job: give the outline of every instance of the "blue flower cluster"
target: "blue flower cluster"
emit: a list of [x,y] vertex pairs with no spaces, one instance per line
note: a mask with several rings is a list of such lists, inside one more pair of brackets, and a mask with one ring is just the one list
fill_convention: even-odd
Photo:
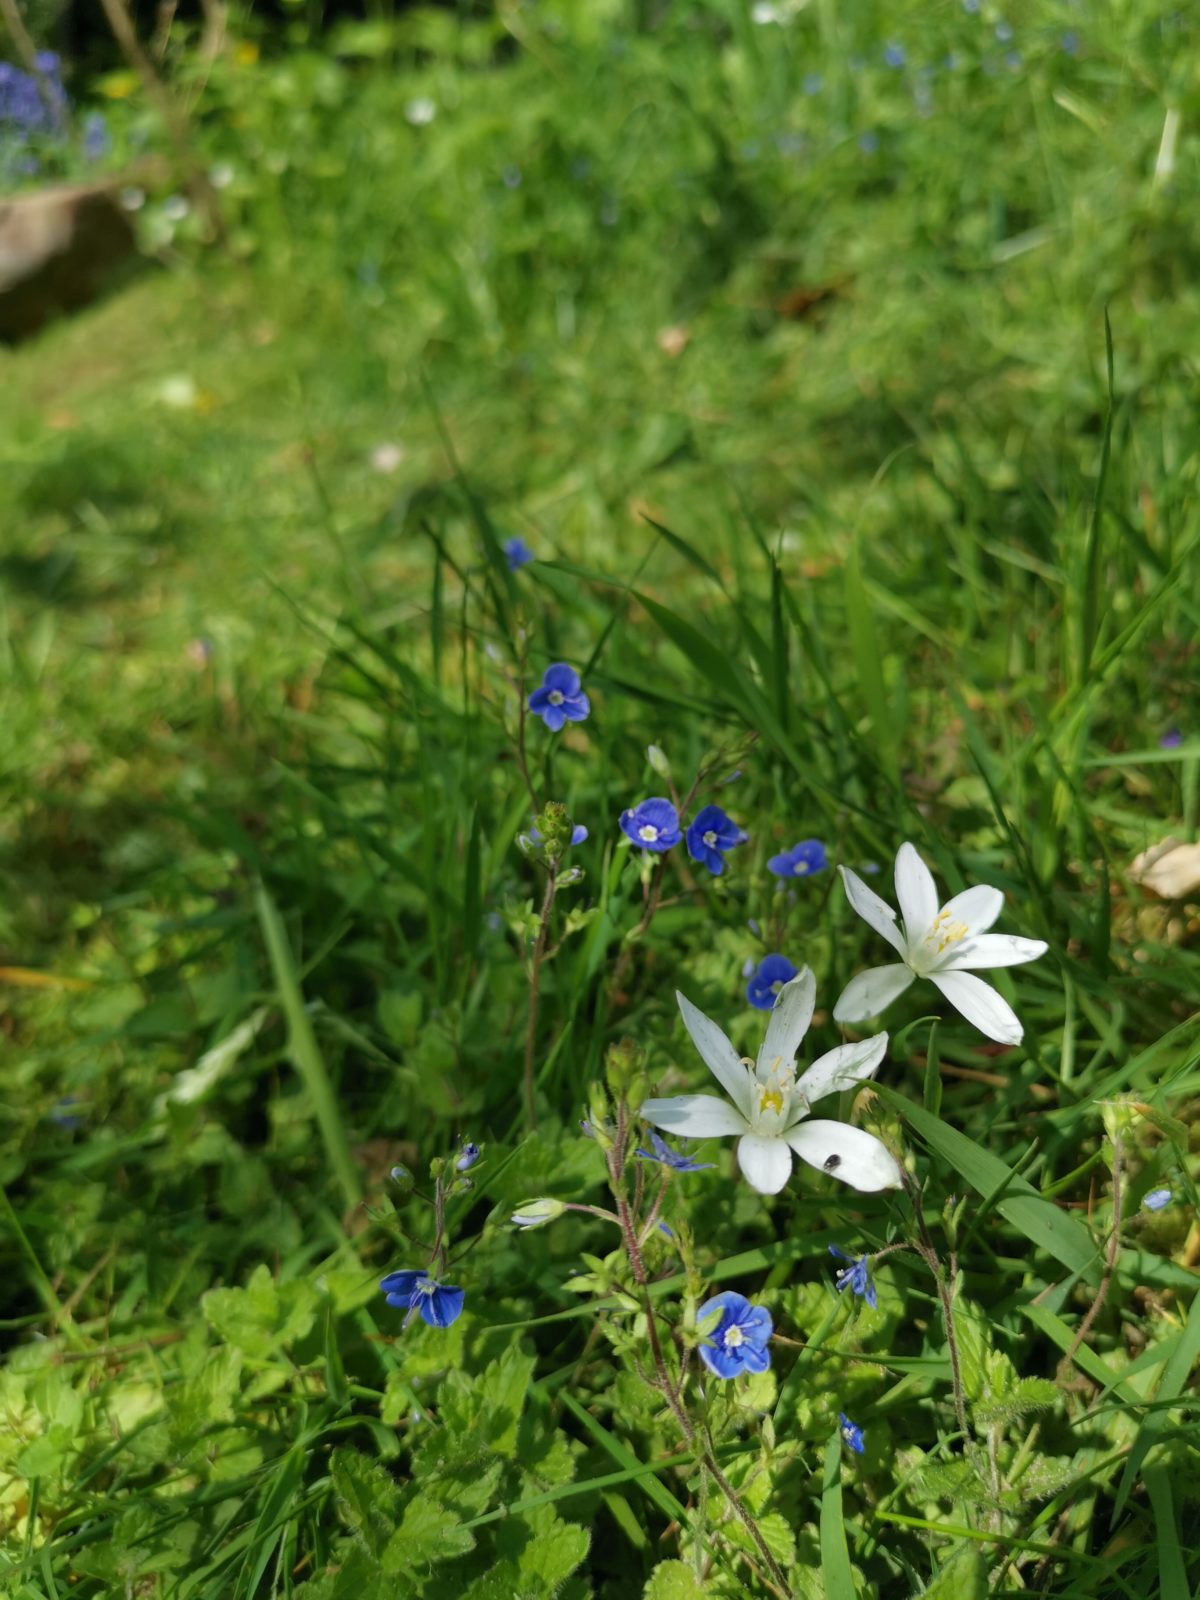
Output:
[[690,858],[704,865],[714,875],[722,875],[725,866],[724,855],[736,845],[746,842],[748,835],[717,805],[707,805],[701,808],[684,832],[675,806],[666,798],[652,797],[621,813],[620,827],[633,844],[644,851],[664,853],[685,838]]
[[22,140],[32,135],[56,132],[63,127],[68,103],[67,96],[59,77],[61,59],[53,52],[41,52],[35,57],[41,79],[6,62],[0,62],[0,127],[13,132]]

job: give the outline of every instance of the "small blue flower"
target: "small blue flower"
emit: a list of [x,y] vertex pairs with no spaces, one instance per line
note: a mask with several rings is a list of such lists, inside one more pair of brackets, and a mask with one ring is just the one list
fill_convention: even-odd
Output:
[[1161,748],[1168,749],[1174,749],[1180,747],[1183,741],[1182,731],[1175,727],[1168,728],[1158,741]]
[[773,1332],[772,1318],[765,1307],[755,1305],[735,1291],[725,1291],[713,1297],[697,1310],[697,1320],[700,1327],[715,1314],[720,1313],[719,1320],[699,1348],[701,1359],[716,1376],[725,1379],[736,1377],[744,1372],[759,1373],[766,1371],[771,1364],[767,1346]]
[[817,72],[810,72],[804,78],[802,84],[803,93],[808,96],[815,96],[821,92],[823,85],[823,79],[821,74]]
[[460,1153],[455,1163],[456,1170],[461,1173],[468,1171],[479,1160],[481,1152],[478,1144],[467,1140],[462,1146]]
[[666,1140],[653,1130],[649,1130],[648,1137],[652,1148],[651,1152],[641,1148],[636,1149],[636,1155],[647,1160],[657,1162],[675,1171],[692,1172],[713,1169],[715,1163],[700,1163],[684,1153],[673,1150]]
[[84,1125],[84,1118],[79,1109],[83,1104],[80,1098],[74,1095],[67,1095],[56,1101],[49,1114],[51,1122],[65,1131],[76,1131]]
[[91,112],[85,118],[83,124],[82,139],[85,158],[89,161],[98,161],[108,155],[112,147],[112,141],[105,118],[101,112]]
[[1155,1189],[1147,1194],[1143,1201],[1144,1208],[1153,1212],[1159,1211],[1166,1207],[1172,1200],[1172,1190],[1164,1187]]
[[530,694],[528,704],[530,710],[541,717],[550,732],[559,732],[567,721],[580,722],[588,717],[590,710],[589,698],[582,690],[578,674],[565,663],[555,663],[546,669],[542,685]]
[[719,806],[707,805],[698,812],[686,831],[686,841],[689,855],[693,860],[704,864],[713,875],[722,875],[724,868],[723,853],[746,840],[748,836],[728,816]]
[[510,571],[515,571],[536,558],[533,553],[521,537],[512,537],[503,544],[503,551]]
[[1001,20],[996,23],[994,30],[995,36],[998,42],[1003,43],[1007,43],[1011,41],[1013,37],[1013,28],[1007,21]]
[[859,134],[857,141],[860,151],[866,155],[872,155],[878,152],[879,146],[879,135],[873,130],[867,130]]
[[893,41],[888,43],[883,52],[883,59],[888,66],[895,69],[902,68],[906,63],[906,51],[900,43]]
[[839,1293],[850,1287],[854,1295],[862,1297],[870,1308],[875,1309],[877,1305],[877,1296],[875,1287],[869,1273],[867,1255],[855,1258],[848,1255],[835,1245],[830,1244],[828,1248],[831,1255],[849,1263],[847,1267],[838,1271],[836,1278],[836,1287]]
[[636,846],[646,851],[662,853],[679,843],[682,836],[676,809],[668,800],[656,797],[645,800],[620,814],[620,827]]
[[839,1413],[840,1430],[843,1441],[854,1453],[860,1454],[864,1453],[865,1443],[862,1429],[849,1419],[845,1413]]
[[756,1009],[771,1010],[781,988],[797,975],[799,969],[782,954],[771,954],[761,960],[751,976],[746,991],[748,1001]]
[[824,846],[818,839],[808,839],[800,842],[789,850],[771,857],[768,862],[768,870],[774,875],[781,878],[798,878],[807,877],[824,870],[828,867],[828,859]]
[[1080,36],[1074,29],[1068,29],[1060,36],[1060,48],[1063,53],[1073,57],[1078,55],[1080,47]]
[[402,1327],[406,1328],[417,1313],[426,1324],[433,1327],[444,1328],[455,1322],[463,1310],[465,1291],[458,1287],[440,1284],[425,1271],[408,1269],[392,1273],[380,1281],[380,1289],[384,1292],[389,1305],[408,1310]]
[[[580,824],[573,825],[570,846],[578,845],[586,841],[589,836],[587,826]],[[531,845],[540,846],[542,842],[542,837],[535,824],[532,825],[528,834],[520,837],[528,840]]]

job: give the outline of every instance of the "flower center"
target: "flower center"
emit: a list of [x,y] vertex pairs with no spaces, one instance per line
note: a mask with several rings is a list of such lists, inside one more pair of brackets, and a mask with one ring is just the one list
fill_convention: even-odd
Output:
[[710,829],[702,835],[702,840],[705,846],[711,849],[715,847],[717,843],[717,835],[715,831]]
[[783,1111],[783,1092],[777,1087],[762,1087],[760,1091],[760,1112],[771,1110],[778,1114]]
[[746,1336],[742,1328],[736,1323],[727,1329],[723,1336],[723,1347],[728,1350],[735,1349],[746,1343]]
[[770,985],[770,992],[775,995],[778,995],[781,991],[783,984],[781,980],[777,980]]
[[430,1279],[426,1279],[416,1286],[416,1292],[431,1297],[435,1294],[439,1286],[437,1283]]
[[966,922],[953,920],[944,908],[938,914],[922,940],[919,949],[919,964],[927,968],[936,965],[948,950],[965,939],[970,931]]
[[638,828],[638,837],[649,844],[657,841],[659,836],[659,831],[655,825],[646,824]]
[[555,690],[550,690],[548,697],[549,704],[557,707],[564,703],[565,696],[561,691]]

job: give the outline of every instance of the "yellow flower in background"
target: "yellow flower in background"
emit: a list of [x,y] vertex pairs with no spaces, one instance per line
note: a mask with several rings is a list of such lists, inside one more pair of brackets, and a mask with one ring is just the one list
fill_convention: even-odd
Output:
[[257,43],[249,40],[239,40],[234,47],[233,56],[235,63],[239,66],[253,66],[258,62],[260,55],[260,50]]
[[139,85],[138,74],[131,70],[124,70],[103,75],[97,82],[96,86],[102,96],[112,100],[120,100],[130,98],[136,91]]

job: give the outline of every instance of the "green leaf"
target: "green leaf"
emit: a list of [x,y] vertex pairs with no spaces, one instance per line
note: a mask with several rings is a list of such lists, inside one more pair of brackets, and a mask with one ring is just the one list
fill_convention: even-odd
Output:
[[227,1344],[253,1358],[264,1359],[277,1349],[288,1346],[308,1333],[313,1324],[320,1301],[319,1292],[304,1279],[276,1285],[266,1264],[259,1263],[245,1288],[220,1288],[207,1291],[200,1303],[207,1321]]
[[995,1204],[1000,1213],[1032,1243],[1045,1250],[1071,1272],[1085,1276],[1093,1274],[1099,1251],[1084,1225],[1068,1213],[1060,1210],[1005,1164],[962,1133],[881,1084],[874,1089],[900,1113],[928,1145],[941,1156],[982,1196],[1000,1195]]
[[[1192,1301],[1183,1335],[1167,1362],[1153,1399],[1159,1402],[1177,1399],[1181,1394],[1200,1352],[1200,1292]],[[1122,1513],[1142,1464],[1153,1447],[1160,1442],[1171,1425],[1169,1408],[1151,1411],[1143,1418],[1128,1458],[1116,1495],[1113,1514],[1115,1519]]]
[[487,1443],[499,1454],[509,1457],[515,1455],[518,1426],[536,1364],[535,1359],[514,1346],[506,1350],[503,1356],[489,1364],[477,1382],[479,1394],[484,1409]]
[[331,1476],[339,1508],[346,1522],[359,1536],[368,1550],[377,1556],[383,1552],[395,1530],[400,1494],[390,1476],[360,1453],[346,1447],[334,1450],[331,1460]]
[[986,1600],[987,1588],[987,1568],[984,1559],[976,1549],[967,1546],[952,1555],[939,1574],[924,1592],[923,1600]]
[[841,1475],[843,1447],[839,1430],[831,1435],[826,1448],[820,1515],[820,1541],[823,1576],[825,1581],[827,1600],[857,1600],[850,1562],[843,1517]]
[[474,1537],[447,1508],[431,1495],[421,1491],[407,1504],[400,1520],[382,1552],[381,1565],[386,1573],[420,1574],[429,1570],[436,1562],[453,1559],[470,1551],[474,1546]]
[[547,1507],[545,1513],[531,1513],[527,1520],[541,1524],[541,1531],[522,1545],[517,1560],[518,1571],[526,1583],[532,1582],[542,1594],[552,1597],[566,1579],[585,1559],[590,1545],[590,1536],[587,1530],[576,1524],[563,1522]]
[[680,1560],[670,1560],[659,1563],[643,1590],[643,1600],[702,1600],[707,1591],[705,1586],[697,1577],[692,1567]]

